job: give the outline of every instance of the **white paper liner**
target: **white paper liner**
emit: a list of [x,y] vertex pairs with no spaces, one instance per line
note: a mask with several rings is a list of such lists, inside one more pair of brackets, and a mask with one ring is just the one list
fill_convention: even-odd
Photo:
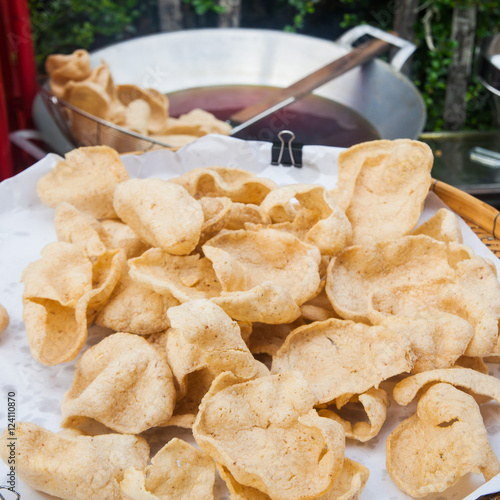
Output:
[[[23,322],[21,297],[23,290],[20,280],[23,269],[31,262],[40,258],[40,251],[47,243],[57,240],[53,222],[54,210],[43,206],[36,194],[36,184],[39,178],[49,172],[60,157],[51,154],[18,175],[0,184],[0,302],[10,314],[10,325],[0,338],[0,431],[7,427],[7,394],[11,391],[15,392],[16,408],[16,421],[31,421],[55,432],[60,429],[60,404],[64,394],[72,385],[75,361],[52,367],[43,366],[31,358]],[[132,177],[159,177],[164,179],[183,174],[191,168],[218,165],[242,168],[272,179],[280,185],[299,182],[323,184],[330,190],[335,186],[337,179],[337,158],[341,149],[321,146],[305,146],[303,152],[303,169],[270,165],[271,143],[249,142],[233,138],[213,135],[203,137],[174,153],[164,149],[137,156],[122,156],[124,164]],[[370,468],[370,478],[360,498],[395,500],[410,498],[397,488],[388,475],[385,464],[385,444],[387,436],[402,420],[415,412],[415,404],[400,408],[392,400],[387,420],[378,436],[364,444],[348,440],[345,455]],[[459,500],[476,498],[476,494],[467,496],[484,483],[483,477],[469,474],[446,492],[425,497],[434,500]],[[500,407],[494,402],[481,407],[490,441],[496,454],[500,456]],[[477,254],[492,260],[500,273],[500,261],[477,237],[465,222],[461,221],[465,242]],[[426,220],[444,205],[435,194],[429,193],[420,222]],[[17,479],[16,489],[24,500],[36,500],[54,498],[29,488]],[[85,349],[98,342],[108,331],[92,326]],[[216,500],[230,499],[226,487],[219,482],[216,487]],[[190,439],[190,431],[171,427],[167,432],[185,439]],[[6,485],[8,467],[0,460],[0,485]],[[499,365],[490,365],[490,373],[499,376]],[[500,484],[493,487],[493,491],[500,489]]]

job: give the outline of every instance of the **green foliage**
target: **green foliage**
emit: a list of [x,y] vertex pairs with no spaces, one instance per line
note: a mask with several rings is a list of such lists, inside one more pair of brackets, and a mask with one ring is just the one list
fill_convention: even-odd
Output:
[[450,0],[443,0],[440,10],[436,10],[435,15],[441,22],[432,22],[432,39],[435,45],[435,51],[428,47],[425,38],[424,25],[418,22],[415,27],[416,41],[418,48],[414,58],[413,67],[413,78],[423,97],[427,110],[427,120],[426,129],[437,131],[444,129],[444,119],[443,119],[446,88],[449,67],[452,61],[453,51],[456,46],[455,42],[451,40],[452,9],[444,9],[443,6],[447,4]]
[[28,5],[30,10],[33,40],[36,51],[36,57],[37,65],[42,73],[45,59],[49,55],[55,53],[69,53],[79,48],[90,49],[97,44],[102,45],[111,43],[135,36],[139,33],[137,22],[157,2],[153,0],[28,0]]
[[197,15],[203,15],[209,12],[213,12],[218,14],[225,12],[225,8],[218,4],[217,0],[183,0],[184,3],[192,5]]
[[348,29],[358,25],[367,23],[367,18],[369,14],[370,8],[376,8],[373,4],[373,2],[366,1],[344,0],[340,0],[341,3],[345,5],[345,10],[341,24],[341,28]]
[[[419,11],[417,21],[414,27],[417,49],[413,57],[410,77],[422,95],[427,109],[427,117],[426,130],[440,131],[445,129],[444,117],[446,86],[448,74],[456,44],[451,38],[453,8],[457,6],[462,7],[477,6],[477,27],[475,35],[476,45],[484,38],[497,32],[500,15],[500,2],[496,0],[486,0],[479,2],[472,0],[441,0],[423,1],[419,3],[424,7]],[[385,4],[376,2],[360,2],[352,0],[341,0],[348,10],[344,15],[342,27],[346,28],[363,23],[367,23],[385,29],[392,29],[394,15]],[[473,69],[473,73],[469,84],[466,101],[467,118],[464,128],[477,130],[494,128],[493,115],[491,110],[488,91],[478,81]],[[432,14],[428,23],[434,48],[427,43],[424,23],[424,16]],[[477,45],[475,49],[476,55],[479,48]],[[385,21],[382,25],[381,20]]]
[[[306,15],[315,13],[315,5],[321,0],[278,0],[282,8],[290,7],[294,10],[293,23],[285,25],[283,29],[286,31],[293,32],[303,29]],[[218,0],[183,0],[183,2],[193,7],[196,14],[202,16],[210,12],[219,13],[224,13],[224,6],[220,6]]]
[[287,4],[293,8],[296,12],[293,18],[293,24],[284,26],[284,30],[290,32],[295,32],[299,30],[303,29],[304,25],[305,17],[309,14],[313,14],[315,11],[315,6],[320,0],[286,0]]

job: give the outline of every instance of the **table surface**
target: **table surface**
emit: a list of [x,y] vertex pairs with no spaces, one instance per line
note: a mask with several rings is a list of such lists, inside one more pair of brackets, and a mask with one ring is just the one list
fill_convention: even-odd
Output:
[[445,182],[476,196],[499,209],[500,207],[500,168],[489,167],[472,161],[470,157],[470,151],[476,146],[500,153],[500,131],[445,132],[425,132],[418,138],[430,146],[433,151],[435,159],[432,174],[434,178]]

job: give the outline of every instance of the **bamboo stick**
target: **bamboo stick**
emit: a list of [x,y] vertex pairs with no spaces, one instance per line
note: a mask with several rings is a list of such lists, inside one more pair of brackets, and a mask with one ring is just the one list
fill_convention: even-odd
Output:
[[433,179],[431,190],[437,194],[452,210],[465,219],[475,224],[492,235],[496,238],[500,239],[500,212],[490,205],[461,190],[443,182]]

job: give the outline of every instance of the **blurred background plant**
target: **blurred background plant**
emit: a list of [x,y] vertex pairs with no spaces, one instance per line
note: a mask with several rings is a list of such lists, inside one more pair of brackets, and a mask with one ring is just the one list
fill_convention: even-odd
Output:
[[157,15],[157,0],[28,0],[37,64],[39,70],[43,72],[44,62],[47,56],[53,53],[69,53],[79,48],[91,49],[158,30]]
[[[415,10],[415,19],[412,25],[413,37],[412,41],[417,45],[409,75],[423,96],[427,109],[427,119],[426,130],[438,131],[455,128],[481,130],[495,128],[494,117],[490,110],[489,93],[478,80],[476,64],[480,47],[484,40],[498,32],[500,25],[500,2],[496,0],[484,0],[480,2],[473,0],[432,0],[412,1],[396,0],[392,2],[394,11],[406,2]],[[465,114],[459,121],[459,127],[454,126],[453,119],[446,120],[446,93],[450,83],[450,71],[453,67],[454,57],[467,58],[466,50],[470,50],[469,71],[465,90]],[[397,12],[391,13],[384,2],[340,0],[349,10],[344,15],[341,27],[346,28],[364,23],[372,24],[387,29],[393,24]],[[462,30],[471,30],[470,47],[461,47],[453,29],[463,22]]]
[[[234,26],[285,30],[334,40],[351,26],[366,23],[388,30],[395,29],[418,46],[406,73],[419,89],[427,106],[428,120],[425,129],[429,131],[474,129],[479,130],[496,128],[490,106],[490,96],[477,79],[474,63],[481,41],[499,31],[500,2],[496,0],[394,0],[390,2],[374,0],[265,0],[29,0],[34,42],[39,71],[43,74],[43,63],[50,53],[69,53],[78,48],[90,50],[130,38],[163,31],[218,26]],[[464,29],[473,33],[470,37]]]

